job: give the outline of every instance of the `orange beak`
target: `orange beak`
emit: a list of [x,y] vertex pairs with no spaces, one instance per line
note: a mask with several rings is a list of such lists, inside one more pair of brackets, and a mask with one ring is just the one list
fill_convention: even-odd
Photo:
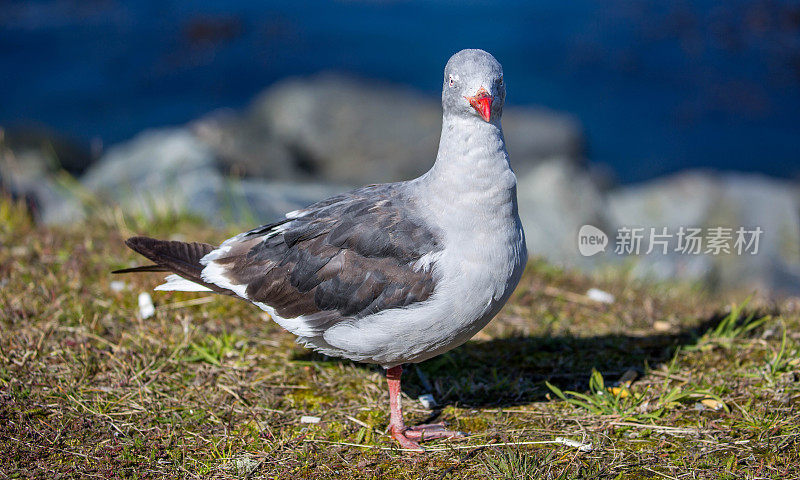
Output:
[[469,97],[465,97],[473,108],[477,111],[486,122],[491,121],[491,106],[494,98],[486,91],[484,87],[480,87],[475,96]]

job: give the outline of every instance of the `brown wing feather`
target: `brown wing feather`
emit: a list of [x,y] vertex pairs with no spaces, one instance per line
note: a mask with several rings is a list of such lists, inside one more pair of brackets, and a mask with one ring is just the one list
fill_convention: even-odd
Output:
[[167,272],[171,271],[167,268],[156,264],[157,265],[147,265],[128,268],[115,270],[110,273],[114,274],[136,273],[153,272]]
[[440,251],[441,244],[436,233],[413,215],[413,206],[394,183],[364,188],[309,207],[302,216],[280,224],[258,228],[225,244],[229,249],[213,262],[222,268],[227,281],[235,285],[245,285],[248,299],[270,305],[280,317],[317,316],[328,311],[327,321],[345,318],[359,318],[386,309],[403,307],[428,299],[435,289],[435,281],[431,269],[414,269],[414,263],[424,255]]
[[144,256],[156,264],[119,270],[111,273],[156,272],[170,271],[186,279],[207,287],[218,293],[233,295],[231,291],[206,282],[201,278],[201,272],[204,267],[199,260],[218,247],[208,244],[195,242],[189,243],[177,241],[166,241],[143,236],[130,237],[125,243],[128,247]]

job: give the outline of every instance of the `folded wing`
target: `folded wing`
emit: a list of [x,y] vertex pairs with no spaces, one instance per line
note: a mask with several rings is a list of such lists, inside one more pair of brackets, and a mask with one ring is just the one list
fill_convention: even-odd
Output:
[[357,319],[387,309],[405,307],[429,299],[436,286],[430,259],[441,251],[441,242],[435,231],[414,215],[415,207],[404,194],[402,183],[370,186],[331,198],[291,214],[284,221],[260,227],[232,238],[203,258],[202,280],[219,288],[229,290],[265,309],[285,328],[299,335],[317,335],[333,323],[350,318]]

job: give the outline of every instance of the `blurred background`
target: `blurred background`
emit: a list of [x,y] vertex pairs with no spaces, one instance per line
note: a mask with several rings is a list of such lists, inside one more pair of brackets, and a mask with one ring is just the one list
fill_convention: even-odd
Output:
[[[613,254],[615,233],[622,225],[676,229],[682,226],[763,228],[757,255],[634,255],[632,269],[640,275],[695,279],[714,284],[796,292],[800,281],[800,3],[794,1],[585,1],[560,2],[350,1],[333,2],[201,1],[5,1],[0,9],[0,116],[4,151],[0,169],[5,190],[28,201],[34,214],[44,223],[62,223],[85,217],[88,211],[74,192],[75,186],[130,208],[151,209],[154,197],[218,223],[269,221],[285,211],[359,184],[412,178],[428,169],[435,155],[440,125],[439,97],[443,67],[450,55],[465,47],[489,50],[504,66],[509,100],[503,123],[519,185],[520,205],[531,251],[559,264],[589,268],[632,260]],[[578,254],[577,229],[586,223],[599,227],[612,239],[607,252],[590,258]],[[65,186],[62,168],[77,180]]]

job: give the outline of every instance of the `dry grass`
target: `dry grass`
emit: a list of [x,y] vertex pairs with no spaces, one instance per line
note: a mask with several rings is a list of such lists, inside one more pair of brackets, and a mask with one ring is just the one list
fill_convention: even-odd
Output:
[[[0,209],[0,478],[434,478],[565,478],[797,478],[800,474],[800,300],[773,303],[757,297],[731,315],[730,300],[743,304],[746,294],[720,299],[691,286],[640,283],[617,270],[590,277],[533,261],[511,302],[493,323],[465,346],[408,370],[404,407],[412,424],[434,416],[474,435],[462,440],[427,444],[432,451],[423,455],[404,455],[383,432],[388,420],[385,382],[377,368],[321,357],[294,344],[292,338],[251,306],[228,298],[154,292],[157,314],[143,321],[138,315],[137,295],[160,282],[158,274],[115,278],[107,272],[138,261],[121,243],[126,234],[184,231],[187,238],[215,241],[232,232],[217,232],[181,215],[146,221],[106,211],[94,224],[65,229],[35,228],[20,207],[4,199]],[[614,293],[618,301],[611,305],[593,302],[582,294],[592,286]],[[431,413],[413,399],[429,389],[443,407]],[[593,444],[590,452],[552,441],[559,437]],[[322,417],[319,424],[300,424],[303,414]],[[113,279],[126,282],[122,291],[111,288]]]

